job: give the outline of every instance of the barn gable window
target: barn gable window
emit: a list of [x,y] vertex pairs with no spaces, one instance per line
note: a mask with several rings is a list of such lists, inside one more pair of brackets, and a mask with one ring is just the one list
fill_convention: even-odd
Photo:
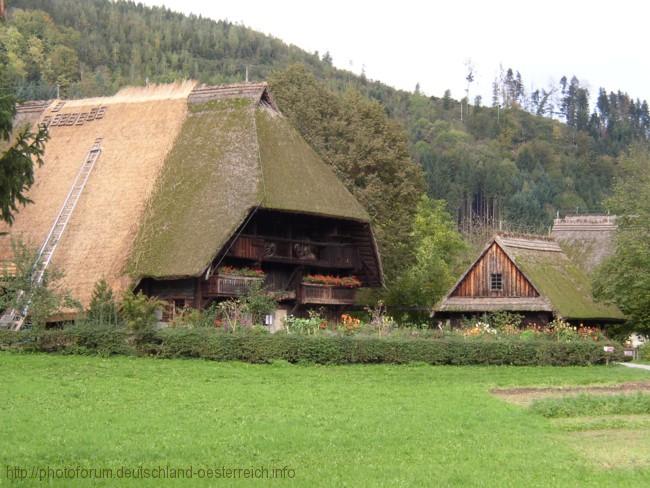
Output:
[[502,274],[500,273],[491,273],[490,278],[490,290],[493,291],[499,291],[503,290],[503,283]]

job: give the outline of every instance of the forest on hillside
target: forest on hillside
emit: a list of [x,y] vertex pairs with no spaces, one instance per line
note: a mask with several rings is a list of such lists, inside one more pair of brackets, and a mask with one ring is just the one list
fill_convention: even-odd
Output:
[[[281,108],[308,141],[334,169],[371,215],[377,232],[389,283],[399,283],[402,296],[393,300],[413,306],[421,305],[425,295],[438,296],[458,271],[458,255],[465,245],[453,235],[457,227],[467,235],[495,228],[545,232],[557,213],[605,212],[622,164],[631,149],[646,148],[650,134],[650,116],[647,102],[618,91],[601,90],[591,94],[575,75],[562,76],[558,85],[525,91],[524,75],[513,69],[503,69],[494,81],[492,100],[470,99],[473,77],[471,69],[467,72],[467,89],[459,100],[448,91],[438,97],[424,95],[417,86],[412,93],[334,67],[329,53],[311,53],[238,24],[176,13],[161,7],[147,7],[132,2],[101,0],[10,0],[7,19],[0,22],[0,91],[24,100],[56,97],[70,98],[114,94],[120,87],[192,78],[210,84],[242,81],[247,68],[250,80],[269,80]],[[424,276],[446,276],[423,287]]]
[[493,98],[487,107],[479,97],[470,102],[471,71],[468,75],[468,89],[463,100],[453,99],[448,91],[440,98],[402,91],[333,67],[330,54],[310,53],[240,25],[172,12],[167,9],[120,1],[96,0],[11,0],[9,20],[0,28],[0,55],[6,58],[2,86],[27,99],[55,97],[57,84],[63,97],[77,97],[113,93],[124,85],[192,78],[208,83],[242,81],[247,66],[251,80],[268,79],[272,73],[299,62],[337,94],[352,90],[381,103],[389,115],[402,124],[408,136],[410,157],[423,168],[428,196],[447,201],[450,209],[467,228],[475,224],[502,222],[520,229],[540,229],[548,226],[555,213],[604,212],[603,199],[610,193],[618,156],[632,144],[647,141],[650,130],[648,104],[618,91],[599,90],[596,107],[589,107],[590,95],[577,78],[562,77],[558,86],[526,92],[521,74],[508,68],[494,81]]

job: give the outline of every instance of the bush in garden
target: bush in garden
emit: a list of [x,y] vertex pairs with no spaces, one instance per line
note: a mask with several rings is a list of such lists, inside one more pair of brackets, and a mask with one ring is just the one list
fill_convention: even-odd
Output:
[[487,335],[497,335],[498,331],[487,323],[478,321],[473,326],[462,330],[462,335],[466,337],[475,337]]
[[370,317],[369,325],[376,331],[378,336],[382,337],[388,334],[390,330],[395,328],[396,324],[394,320],[391,316],[387,315],[387,311],[384,302],[380,300],[373,308],[367,307],[365,308]]
[[134,348],[131,344],[134,331],[112,327],[72,327],[53,330],[0,331],[0,349],[85,354],[129,354],[152,355],[165,358],[179,357],[188,358],[193,357],[216,360],[238,360],[256,363],[268,363],[278,360],[324,364],[387,363],[400,364],[419,362],[437,365],[449,364],[458,365],[481,364],[506,365],[552,365],[556,366],[602,364],[609,355],[611,360],[622,360],[622,346],[614,344],[615,352],[611,355],[602,350],[605,343],[579,339],[569,342],[562,342],[546,339],[524,341],[511,337],[459,337],[426,338],[414,337],[322,336],[310,334],[269,334],[262,328],[243,329],[233,334],[209,328],[170,328],[154,331]]
[[260,281],[249,286],[243,298],[245,304],[248,312],[251,314],[253,324],[263,324],[264,318],[265,315],[273,313],[277,306],[277,301],[263,286]]
[[567,322],[560,318],[556,318],[548,324],[548,329],[555,337],[559,341],[570,341],[579,338],[579,335],[577,331],[577,327],[571,325]]
[[650,361],[650,344],[647,343],[641,346],[640,347],[638,353],[638,359],[644,361]]
[[235,299],[230,299],[220,302],[216,305],[217,319],[223,326],[225,331],[235,332],[242,327],[252,325],[246,302],[240,298]]
[[319,329],[327,327],[327,323],[323,317],[316,311],[310,310],[307,318],[302,318],[291,315],[287,316],[284,320],[284,326],[287,334],[315,335]]
[[33,248],[19,239],[12,238],[11,243],[13,262],[16,271],[12,273],[4,266],[0,271],[0,281],[2,281],[2,293],[0,293],[0,311],[11,309],[21,311],[28,309],[27,323],[34,327],[44,328],[49,318],[65,309],[74,309],[80,313],[81,307],[78,301],[74,300],[69,291],[61,289],[60,282],[64,276],[63,272],[53,267],[46,270],[40,283],[35,282],[33,278],[34,267],[38,257],[38,249]]
[[235,331],[243,327],[250,327],[256,324],[263,324],[264,316],[273,312],[277,306],[277,302],[273,295],[266,291],[261,283],[252,283],[243,296],[223,301],[216,305],[216,319],[220,320],[227,331]]
[[483,315],[482,321],[488,323],[492,327],[502,332],[514,334],[521,328],[523,321],[523,315],[506,311],[499,311]]
[[88,310],[86,312],[86,320],[91,323],[98,325],[118,326],[119,321],[118,306],[113,295],[113,291],[108,284],[105,279],[101,279],[95,284]]
[[166,305],[166,303],[158,299],[144,295],[141,291],[136,294],[129,290],[124,293],[122,301],[121,314],[127,328],[135,332],[141,332],[152,328],[157,321],[157,314],[160,309]]
[[185,308],[169,323],[169,327],[174,328],[215,328],[218,314],[217,309],[217,304],[213,303],[203,310],[192,308]]

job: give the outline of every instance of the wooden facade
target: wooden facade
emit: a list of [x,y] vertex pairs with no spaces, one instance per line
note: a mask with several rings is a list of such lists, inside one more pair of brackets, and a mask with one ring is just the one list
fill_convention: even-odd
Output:
[[347,304],[350,305],[355,303],[356,295],[356,289],[352,288],[336,287],[327,285],[323,285],[311,283],[301,283],[298,296],[301,303],[306,304],[339,305]]
[[239,296],[245,294],[254,284],[263,282],[261,278],[217,274],[210,277],[207,281],[207,286],[204,287],[204,295],[209,297],[212,296]]
[[357,265],[358,255],[357,250],[354,245],[334,242],[319,242],[308,240],[289,239],[280,237],[241,235],[236,240],[228,253],[230,257],[249,259],[257,261],[278,262],[285,262],[292,263],[299,262],[314,267],[354,269]]
[[437,304],[433,316],[442,320],[448,320],[453,324],[460,324],[467,317],[480,317],[488,313],[509,312],[521,315],[524,323],[544,325],[557,316],[574,324],[601,325],[624,320],[623,314],[613,306],[596,302],[591,294],[590,279],[567,256],[557,242],[552,237],[515,234],[497,234],[485,247],[474,263],[466,271],[443,299]]
[[[145,293],[157,296],[167,301],[176,309],[182,308],[182,304],[202,308],[215,301],[243,295],[255,283],[261,283],[267,291],[272,292],[281,304],[293,313],[299,313],[307,307],[318,305],[337,308],[353,305],[356,299],[356,288],[304,282],[303,278],[311,273],[337,277],[357,277],[364,286],[376,286],[376,280],[382,273],[370,259],[375,257],[365,237],[364,223],[330,218],[264,210],[260,210],[252,215],[216,258],[202,277],[171,280],[144,279],[139,286]],[[222,272],[223,267],[257,269],[263,272],[263,277],[239,276]]]
[[[498,244],[494,242],[472,267],[453,291],[450,296],[455,297],[506,297],[510,298],[519,297],[538,297],[539,293]],[[501,287],[493,286],[496,276],[500,275]]]

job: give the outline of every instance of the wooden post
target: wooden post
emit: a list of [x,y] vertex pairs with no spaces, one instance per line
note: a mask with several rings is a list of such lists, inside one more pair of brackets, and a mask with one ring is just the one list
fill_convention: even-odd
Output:
[[202,309],[202,290],[203,274],[196,279],[195,291],[194,308],[198,309]]
[[5,19],[5,0],[0,0],[0,17],[1,19]]

